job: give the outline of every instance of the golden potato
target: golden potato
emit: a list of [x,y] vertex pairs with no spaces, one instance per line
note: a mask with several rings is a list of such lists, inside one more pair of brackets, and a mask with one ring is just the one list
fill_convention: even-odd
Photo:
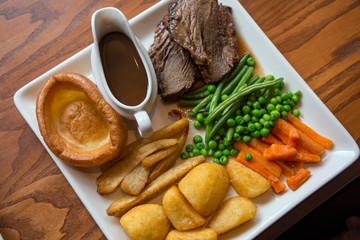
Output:
[[262,176],[249,168],[238,162],[232,159],[230,159],[226,166],[227,171],[232,185],[236,191],[239,195],[244,197],[251,198],[258,196],[267,191],[271,186],[270,182]]
[[228,231],[253,218],[256,214],[257,209],[255,205],[248,199],[244,197],[239,196],[233,197],[228,199],[222,203],[220,207],[212,217],[208,223],[208,227],[216,231],[218,235],[219,235]]
[[227,173],[225,169],[222,165],[214,163],[203,163],[193,169],[179,182],[178,187],[180,191],[194,208],[197,212],[204,216],[208,216],[214,212],[221,202],[225,196],[228,190],[229,186],[229,178]]
[[167,190],[163,197],[162,203],[165,212],[170,221],[175,228],[180,231],[184,231],[196,228],[203,225],[206,221],[205,218],[195,211],[191,205],[187,202],[185,198],[180,192],[176,185],[174,185]]
[[209,228],[200,228],[198,229],[190,230],[185,232],[177,231],[179,230],[174,230],[170,231],[166,237],[166,240],[211,240],[215,240],[217,239],[217,235],[215,231]]
[[170,228],[170,223],[165,214],[163,209],[161,205],[155,204],[144,204],[133,208],[121,217],[120,222],[123,227],[125,231],[132,240],[160,240],[165,238]]

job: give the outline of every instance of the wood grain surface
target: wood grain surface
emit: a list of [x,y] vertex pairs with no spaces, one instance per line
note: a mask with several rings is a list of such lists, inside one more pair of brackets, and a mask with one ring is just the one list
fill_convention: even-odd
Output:
[[[124,0],[120,1],[88,0],[10,0],[0,0],[0,93],[1,98],[0,111],[0,139],[1,143],[0,158],[0,232],[5,239],[105,239],[103,234],[40,142],[15,107],[13,96],[18,89],[92,43],[90,20],[93,12],[101,7],[114,6],[120,9],[130,19],[156,3],[154,0]],[[239,0],[261,28],[285,57],[350,133],[359,146],[360,139],[360,0]],[[330,196],[358,173],[359,166],[358,162],[352,167],[358,170],[348,177],[340,176],[341,181],[332,181],[326,196]]]

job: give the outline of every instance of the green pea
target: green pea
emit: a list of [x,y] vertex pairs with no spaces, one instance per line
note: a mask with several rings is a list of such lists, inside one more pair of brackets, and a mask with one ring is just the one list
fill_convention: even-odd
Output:
[[279,96],[277,96],[275,97],[278,103],[281,103],[282,101],[281,97]]
[[236,121],[232,118],[229,118],[226,123],[227,123],[227,126],[232,127],[236,125]]
[[218,141],[221,139],[221,136],[217,134],[216,134],[213,139],[213,140],[217,142]]
[[227,94],[223,94],[222,96],[221,94],[221,101],[225,101],[228,97],[228,95]]
[[224,143],[220,143],[219,145],[218,143],[218,149],[221,150],[225,149],[225,147]]
[[294,95],[298,96],[298,98],[301,94],[301,91],[299,90],[295,92]]
[[259,120],[257,117],[253,116],[252,115],[251,120],[253,123],[260,121]]
[[197,115],[196,113],[196,120],[200,121],[198,122],[203,122],[204,121],[204,117],[202,113],[198,113]]
[[238,108],[235,112],[235,115],[240,116],[238,115],[242,115],[242,111],[239,109]]
[[287,116],[287,112],[286,111],[282,111],[281,114],[281,116],[286,117]]
[[277,104],[275,108],[277,111],[281,112],[283,110],[284,106],[280,104]]
[[291,99],[296,105],[299,101],[299,96],[295,95],[294,96],[293,95]]
[[191,118],[195,117],[195,113],[192,111],[191,110],[188,114],[189,117]]
[[245,131],[245,127],[241,125],[237,125],[235,128],[235,132],[238,133],[244,133]]
[[258,102],[261,104],[259,105],[263,105],[262,106],[266,104],[266,99],[262,96],[261,95],[258,99]]
[[287,93],[288,97],[287,95],[288,99],[291,99],[293,95],[294,94],[290,91],[288,91]]
[[256,61],[252,58],[250,57],[246,60],[246,64],[249,66],[254,66],[255,62]]
[[248,153],[245,155],[245,159],[248,161],[250,161],[252,158],[252,154]]
[[270,81],[275,79],[273,75],[270,74],[265,77],[265,81]]
[[222,155],[222,151],[221,150],[217,150],[214,154],[214,158],[220,158]]
[[228,156],[230,153],[229,149],[224,149],[222,152],[223,156]]
[[195,148],[194,148],[192,152],[194,156],[199,156],[200,154],[200,150]]
[[216,141],[212,140],[210,140],[208,144],[209,148],[212,149],[216,149],[217,148],[217,144]]
[[253,123],[249,123],[247,127],[250,132],[256,131],[255,130],[255,125]]
[[180,155],[181,160],[182,159],[186,159],[190,157],[189,156],[188,152],[182,152]]
[[191,144],[188,144],[185,149],[186,149],[187,152],[192,152],[194,148],[195,147]]
[[281,82],[275,85],[275,88],[281,90],[283,89],[285,84],[284,83],[282,80]]
[[250,115],[248,114],[244,115],[243,118],[244,122],[246,122],[246,123],[250,121],[251,119]]
[[260,110],[256,109],[254,109],[254,111],[253,109],[251,113],[253,117],[254,116],[257,117],[257,118],[261,116]]
[[271,104],[275,105],[279,102],[275,99],[277,98],[271,98],[270,101]]
[[196,129],[200,129],[202,127],[202,123],[200,121],[196,120],[194,122],[194,126]]
[[275,114],[277,116],[275,117],[280,117],[280,112],[276,110],[272,110],[274,111],[271,111],[270,115],[271,117],[271,114]]
[[295,108],[292,112],[292,114],[296,117],[298,117],[300,114],[300,110],[296,109]]
[[204,156],[205,157],[209,156],[208,155],[208,151],[204,148],[200,150],[200,154]]
[[270,119],[270,115],[268,114],[264,114],[262,117],[264,120],[269,121]]
[[273,127],[275,126],[276,122],[273,120],[268,121],[270,122],[270,126]]
[[261,107],[260,103],[257,101],[255,103],[254,101],[253,108],[256,109],[260,109]]
[[238,116],[235,117],[235,122],[238,124],[242,124],[244,122],[243,117],[238,115]]
[[216,90],[216,86],[212,84],[210,84],[207,88],[207,89],[210,93],[214,93]]
[[247,101],[247,103],[246,104],[250,107],[254,106],[253,105],[253,101]]
[[220,160],[217,158],[213,158],[212,162],[215,163],[220,164]]
[[268,112],[263,108],[259,110],[261,111],[260,112],[261,116],[262,116]]
[[286,93],[281,93],[280,96],[282,100],[287,100],[288,98],[288,94]]
[[195,135],[193,138],[193,142],[196,143],[202,143],[203,139],[200,135]]
[[225,128],[221,127],[218,132],[220,136],[225,136],[226,135],[226,131]]
[[270,132],[271,131],[267,128],[263,128],[260,130],[260,134],[264,137],[268,136]]
[[270,121],[264,121],[266,122],[262,125],[266,128],[270,128],[271,126],[271,125]]
[[294,102],[290,100],[289,103],[292,108],[293,106],[294,108],[295,104]]
[[243,114],[247,114],[250,113],[251,109],[249,106],[246,105],[242,107],[242,110]]
[[197,143],[196,146],[196,148],[202,150],[200,149],[205,149],[205,145],[202,143]]
[[240,134],[235,132],[233,138],[234,141],[240,141],[241,139],[241,138]]
[[223,143],[225,146],[226,147],[231,145],[231,141],[230,143],[229,139],[225,138],[224,140],[223,138]]
[[269,103],[266,108],[269,112],[273,111],[275,108],[275,106],[273,104]]
[[291,106],[289,105],[284,105],[284,106],[283,110],[286,111],[290,111],[291,110]]
[[230,155],[232,156],[236,156],[239,152],[237,149],[233,148],[230,150]]
[[247,143],[251,141],[251,137],[246,135],[242,137],[244,138],[242,139],[244,143]]
[[228,158],[225,156],[221,156],[220,161],[221,164],[224,165],[228,162]]
[[275,88],[274,93],[275,96],[278,96],[281,92],[281,90],[277,88]]
[[214,149],[209,149],[208,152],[208,156],[213,156],[214,152]]
[[255,123],[254,123],[256,130],[261,130],[262,129],[262,125],[258,122],[257,122]]
[[252,132],[251,135],[256,138],[259,138],[260,136],[260,131],[256,130]]
[[263,124],[267,121],[262,118],[260,120],[259,118],[259,122],[261,125],[265,125]]
[[191,153],[188,153],[189,157],[190,158],[194,157],[194,156],[193,152],[189,152]]

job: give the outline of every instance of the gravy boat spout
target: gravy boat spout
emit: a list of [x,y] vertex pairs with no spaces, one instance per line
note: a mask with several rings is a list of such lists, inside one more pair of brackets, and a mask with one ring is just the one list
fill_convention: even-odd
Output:
[[[155,71],[149,56],[145,48],[139,40],[134,35],[126,18],[121,11],[113,7],[98,9],[92,16],[91,23],[94,42],[91,54],[91,64],[96,84],[100,92],[108,103],[121,115],[129,119],[134,119],[137,121],[139,133],[143,137],[151,135],[153,132],[151,122],[148,113],[153,107],[156,100],[158,86]],[[139,89],[139,84],[136,83],[134,78],[127,79],[124,75],[116,76],[116,79],[110,78],[103,60],[102,49],[102,39],[109,34],[113,33],[124,35],[132,42],[124,42],[129,48],[135,47],[137,53],[142,64],[146,74],[147,80],[147,85],[146,94],[143,100],[132,105],[125,104],[123,100],[120,100],[119,95],[113,94],[117,89],[110,87],[109,81],[120,81],[117,86],[120,88],[126,86],[131,88],[132,92],[132,96],[138,96],[137,91],[145,92],[145,89]],[[124,62],[120,61],[119,68],[123,67],[126,71],[125,65],[120,66]],[[135,60],[137,66],[141,65]],[[117,53],[112,53],[117,58]],[[118,67],[115,63],[115,70]]]

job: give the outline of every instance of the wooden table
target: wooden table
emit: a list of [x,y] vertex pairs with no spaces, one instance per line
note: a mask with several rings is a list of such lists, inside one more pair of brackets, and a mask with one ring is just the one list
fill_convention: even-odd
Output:
[[[72,0],[57,1],[53,0],[26,1],[22,0],[9,0],[0,2],[0,78],[1,86],[0,123],[0,138],[2,149],[0,153],[0,199],[0,232],[5,239],[105,239],[103,234],[42,145],[15,107],[13,100],[14,93],[21,87],[92,43],[90,21],[92,13],[97,9],[108,6],[114,6],[122,10],[129,20],[158,1],[152,0],[145,1],[137,0],[106,1]],[[292,0],[239,0],[244,7],[292,65],[356,140],[360,144],[360,50],[360,2],[356,0],[322,0],[314,1]],[[301,205],[301,210],[296,209],[265,232],[258,238],[272,238],[283,231],[341,188],[359,174],[359,160],[351,168],[331,182]]]

